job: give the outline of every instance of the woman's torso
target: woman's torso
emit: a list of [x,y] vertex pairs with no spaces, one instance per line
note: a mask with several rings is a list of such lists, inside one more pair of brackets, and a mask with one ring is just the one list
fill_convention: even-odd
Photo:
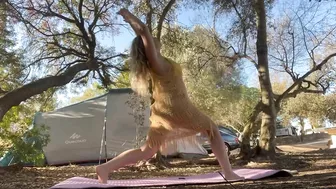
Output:
[[164,76],[160,76],[154,73],[151,73],[152,84],[153,90],[153,97],[155,101],[156,102],[165,101],[180,100],[184,100],[188,97],[186,87],[184,82],[183,79],[182,69],[180,65],[173,61],[167,58],[166,59],[166,60],[171,66],[169,71]]

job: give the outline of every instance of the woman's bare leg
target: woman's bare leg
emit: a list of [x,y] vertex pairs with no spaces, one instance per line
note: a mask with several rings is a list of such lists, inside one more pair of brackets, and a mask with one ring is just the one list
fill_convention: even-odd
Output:
[[216,157],[221,167],[226,179],[229,180],[237,180],[244,179],[244,177],[241,177],[236,174],[232,171],[232,169],[226,149],[227,148],[223,141],[219,132],[218,128],[216,127],[217,128],[213,129],[213,136],[210,140],[212,150]]
[[158,148],[150,148],[147,144],[142,147],[138,149],[134,149],[128,150],[122,153],[116,157],[109,161],[96,167],[96,171],[98,178],[99,182],[103,183],[107,183],[109,173],[120,168],[126,166],[124,165],[134,164],[141,160],[145,160],[150,158],[157,152]]

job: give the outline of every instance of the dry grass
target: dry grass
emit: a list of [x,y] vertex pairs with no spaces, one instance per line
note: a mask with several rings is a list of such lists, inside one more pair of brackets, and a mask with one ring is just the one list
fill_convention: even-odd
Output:
[[[282,169],[297,170],[300,172],[292,177],[270,179],[255,181],[250,181],[243,183],[234,183],[234,188],[250,188],[248,189],[264,188],[336,188],[336,150],[321,150],[312,152],[279,154],[274,161],[254,160],[248,163],[233,160],[235,167],[260,168],[269,168]],[[14,189],[23,188],[31,189],[44,188],[48,188],[70,177],[78,176],[92,178],[96,178],[93,166],[64,166],[60,167],[26,168],[21,169],[8,170],[0,172],[0,188]],[[124,169],[110,175],[110,179],[127,179],[138,178],[159,177],[183,175],[191,175],[216,171],[220,169],[216,160],[212,157],[208,158],[192,161],[187,161],[176,159],[170,160],[171,168],[163,170],[141,170],[136,171],[132,168]],[[231,188],[226,184],[215,185],[179,186],[167,187],[172,189],[183,188]]]

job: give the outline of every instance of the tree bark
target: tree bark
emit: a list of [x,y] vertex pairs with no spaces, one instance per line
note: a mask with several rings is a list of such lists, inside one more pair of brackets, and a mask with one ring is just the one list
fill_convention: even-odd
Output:
[[303,142],[304,138],[304,119],[301,117],[299,117],[299,121],[301,129],[300,134],[300,141]]
[[251,148],[250,141],[252,133],[253,127],[255,126],[254,123],[248,123],[244,128],[243,135],[242,133],[242,138],[240,152],[239,156],[243,159],[247,160],[251,158]]
[[177,0],[170,0],[163,10],[163,11],[159,19],[157,29],[158,27],[157,31],[157,35],[156,37],[160,42],[162,29],[164,19],[165,19],[168,13],[169,12],[176,1]]
[[151,34],[153,32],[152,25],[152,16],[154,11],[152,6],[150,0],[146,0],[146,4],[149,10],[146,14],[146,23],[148,28]]
[[269,157],[273,157],[275,154],[275,123],[276,117],[275,104],[273,95],[272,86],[270,81],[268,59],[267,35],[266,24],[266,18],[265,5],[264,0],[255,0],[255,9],[257,20],[257,43],[256,41],[258,62],[257,67],[259,75],[259,81],[261,93],[261,100],[263,104],[262,113],[262,118],[260,134],[260,142],[259,140],[261,150],[259,154]]
[[88,70],[88,63],[80,63],[70,67],[63,73],[59,75],[46,77],[30,83],[23,86],[5,94],[5,95],[0,98],[0,120],[2,120],[4,116],[13,106],[17,106],[18,105],[22,102],[35,95],[40,94],[50,88],[55,87],[62,86],[70,82],[76,75],[78,73],[84,70]]
[[261,101],[260,100],[256,106],[255,106],[253,111],[249,116],[247,123],[242,133],[242,137],[241,139],[242,141],[241,148],[239,156],[243,159],[249,159],[252,153],[251,152],[251,148],[250,144],[251,134],[253,134],[254,133],[256,129],[254,128],[258,127],[255,125],[258,124],[257,121],[258,116],[260,113],[263,105]]

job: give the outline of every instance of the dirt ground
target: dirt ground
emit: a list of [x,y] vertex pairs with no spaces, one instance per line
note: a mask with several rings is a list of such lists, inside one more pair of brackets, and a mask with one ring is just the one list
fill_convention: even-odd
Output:
[[[253,160],[247,163],[236,159],[233,155],[231,158],[235,168],[270,168],[281,169],[296,170],[299,172],[292,177],[277,178],[254,181],[239,182],[232,184],[236,188],[252,189],[281,188],[312,188],[316,189],[321,188],[336,188],[336,149],[330,150],[321,150],[306,152],[295,153],[289,152],[283,152],[279,153],[273,162],[262,160]],[[0,171],[0,188],[13,189],[26,189],[48,188],[70,177],[79,176],[91,178],[96,178],[93,166],[78,166],[74,165],[72,166],[33,168],[27,168],[13,167],[10,169]],[[174,159],[170,160],[171,166],[169,169],[161,170],[136,170],[133,168],[124,169],[110,175],[110,179],[125,179],[138,178],[157,177],[174,176],[191,175],[216,171],[219,170],[219,166],[214,157],[207,158],[191,161],[186,161],[178,159]],[[166,187],[171,189],[184,188],[232,188],[227,184],[219,184],[215,185],[204,185],[178,186]]]

